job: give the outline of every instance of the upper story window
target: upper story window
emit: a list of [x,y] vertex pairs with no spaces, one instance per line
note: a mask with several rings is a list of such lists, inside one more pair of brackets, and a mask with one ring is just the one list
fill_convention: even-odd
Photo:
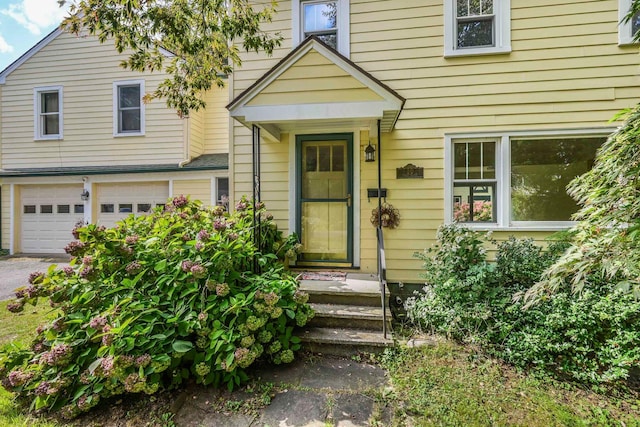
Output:
[[618,44],[623,45],[637,43],[633,41],[633,37],[640,29],[640,13],[634,15],[630,21],[624,22],[627,14],[630,11],[632,0],[619,0],[619,11],[618,18],[619,16],[618,31]]
[[446,190],[446,217],[448,222],[458,222],[485,228],[530,227],[566,227],[571,225],[571,217],[578,209],[576,202],[567,194],[566,187],[572,179],[590,170],[595,160],[596,152],[607,137],[588,135],[548,135],[540,136],[521,134],[504,134],[492,137],[456,137],[447,139],[446,162],[448,180]]
[[35,125],[35,139],[62,139],[63,135],[62,128],[63,122],[62,111],[62,101],[63,95],[62,86],[53,86],[49,87],[43,87],[35,88],[34,93]]
[[445,40],[444,44],[445,50],[445,56],[455,56],[506,53],[511,52],[510,39],[510,0],[444,0],[445,24],[444,28]]
[[349,0],[322,1],[316,0],[292,0],[292,39],[294,47],[308,37],[314,35],[330,46],[337,50],[342,54],[348,57],[350,48],[349,43]]
[[144,81],[140,80],[135,81],[123,81],[114,83],[114,136],[121,136],[144,135],[145,119],[144,115],[145,111],[144,104],[141,99],[144,93]]

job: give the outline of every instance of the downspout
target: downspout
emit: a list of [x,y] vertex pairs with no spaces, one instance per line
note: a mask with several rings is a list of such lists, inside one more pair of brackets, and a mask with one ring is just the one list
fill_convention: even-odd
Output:
[[181,168],[191,162],[190,151],[190,123],[189,118],[185,118],[183,124],[183,132],[184,136],[183,147],[183,160],[178,163],[178,167]]

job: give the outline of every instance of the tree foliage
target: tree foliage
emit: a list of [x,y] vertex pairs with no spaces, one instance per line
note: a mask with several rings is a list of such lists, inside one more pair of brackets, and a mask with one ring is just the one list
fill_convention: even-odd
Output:
[[[85,31],[97,36],[102,43],[112,39],[118,52],[126,52],[130,56],[120,64],[125,68],[137,71],[164,71],[169,75],[154,92],[146,95],[146,101],[156,98],[165,98],[168,106],[175,109],[181,117],[188,116],[190,111],[196,111],[205,106],[202,94],[216,85],[221,87],[224,83],[223,76],[230,74],[234,65],[240,66],[239,46],[248,51],[264,50],[269,55],[281,42],[280,34],[270,34],[261,30],[261,25],[272,20],[276,5],[275,0],[258,10],[251,6],[249,0],[208,0],[204,1],[184,0],[81,0],[72,2],[69,17],[64,20],[62,26],[72,33],[79,34]],[[59,0],[63,6],[69,0]]]
[[527,292],[528,299],[533,302],[546,294],[551,294],[568,285],[576,292],[595,287],[621,288],[626,291],[631,290],[640,295],[640,105],[626,112],[626,120],[621,128],[612,134],[598,151],[595,164],[591,170],[573,180],[568,187],[569,194],[582,206],[573,218],[579,222],[571,229],[572,245],[565,253],[546,273],[542,281]]

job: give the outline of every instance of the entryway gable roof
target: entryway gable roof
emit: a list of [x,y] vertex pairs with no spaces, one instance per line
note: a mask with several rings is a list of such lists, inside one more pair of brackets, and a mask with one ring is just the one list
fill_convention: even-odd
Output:
[[308,38],[253,84],[239,95],[227,106],[231,116],[246,125],[253,124],[269,126],[282,122],[317,120],[356,119],[381,119],[382,132],[392,130],[405,101],[402,96],[313,35]]

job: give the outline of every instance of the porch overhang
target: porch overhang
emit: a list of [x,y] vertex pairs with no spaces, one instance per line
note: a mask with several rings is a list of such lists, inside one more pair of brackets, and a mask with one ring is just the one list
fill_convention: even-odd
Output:
[[255,125],[262,129],[262,136],[279,142],[281,133],[291,130],[316,127],[359,126],[371,126],[381,119],[381,132],[389,132],[393,129],[405,102],[403,97],[354,63],[315,37],[309,37],[227,106],[230,116],[249,128]]

